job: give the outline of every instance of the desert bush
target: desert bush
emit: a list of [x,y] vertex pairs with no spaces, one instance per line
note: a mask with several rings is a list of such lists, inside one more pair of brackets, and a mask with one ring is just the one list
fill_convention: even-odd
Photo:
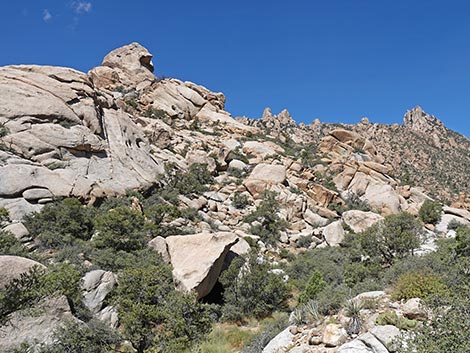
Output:
[[351,299],[346,302],[345,309],[345,315],[349,317],[350,319],[347,324],[347,331],[349,335],[358,334],[362,327],[361,311],[364,307],[361,299],[356,300]]
[[81,273],[73,266],[68,264],[59,264],[50,267],[46,270],[35,266],[18,278],[13,280],[0,290],[0,322],[4,322],[12,312],[32,307],[42,299],[48,296],[55,295],[66,295],[73,313],[81,317],[87,317],[88,314],[82,303],[81,293],[79,287],[81,277]]
[[67,244],[73,243],[75,239],[87,240],[91,238],[94,229],[93,225],[94,211],[92,208],[84,207],[77,198],[67,198],[61,201],[47,205],[38,213],[29,214],[24,217],[24,223],[32,236],[39,239],[42,247],[59,248]]
[[311,245],[312,241],[312,237],[310,236],[300,236],[296,243],[296,246],[299,248],[307,248]]
[[415,334],[408,338],[404,339],[400,351],[408,353],[416,352],[431,353],[449,352],[462,353],[467,353],[470,346],[470,340],[469,336],[465,334],[469,329],[470,315],[468,300],[470,293],[468,286],[461,290],[455,291],[453,295],[444,301],[442,297],[429,306],[433,311],[433,316],[431,320],[426,322],[416,330]]
[[273,319],[266,323],[262,331],[252,338],[248,344],[242,349],[241,353],[262,353],[266,345],[277,335],[288,326],[288,318],[286,314],[273,316]]
[[115,296],[118,307],[124,337],[130,341],[138,353],[142,353],[151,347],[159,352],[181,352],[197,341],[211,329],[211,321],[210,314],[207,306],[197,302],[195,295],[191,293],[181,293],[174,290],[171,270],[169,266],[160,261],[145,267],[132,268],[124,270],[119,277],[119,285]]
[[242,193],[238,191],[234,193],[232,200],[232,204],[235,208],[239,209],[243,209],[247,207],[250,203],[249,197],[245,194]]
[[265,261],[258,261],[255,253],[251,253],[246,259],[238,258],[234,260],[227,270],[221,276],[220,281],[224,288],[223,298],[224,302],[222,309],[223,319],[230,321],[239,321],[249,317],[261,318],[270,314],[275,310],[279,310],[285,307],[285,302],[289,295],[289,290],[287,285],[279,275],[269,272],[271,266]]
[[312,300],[317,299],[317,296],[327,285],[321,273],[315,270],[310,277],[306,287],[299,297],[299,303],[304,304]]
[[420,208],[419,212],[419,216],[422,221],[426,224],[435,224],[439,222],[441,218],[442,209],[442,205],[440,203],[431,201],[431,200],[426,199]]
[[5,222],[9,222],[10,220],[9,212],[6,208],[2,207],[0,207],[0,225],[1,225]]
[[383,313],[380,313],[376,319],[376,325],[392,325],[402,330],[412,330],[416,328],[418,323],[416,320],[411,320],[406,318],[402,316],[397,315],[397,313],[393,311],[387,311]]
[[25,257],[29,257],[29,253],[27,249],[23,245],[12,233],[5,231],[0,230],[0,254],[5,255],[13,255]]
[[269,244],[273,244],[278,240],[281,231],[287,228],[288,224],[286,221],[281,219],[278,214],[279,206],[276,199],[277,193],[272,191],[264,191],[262,195],[262,200],[254,212],[245,217],[244,222],[248,223],[259,222],[259,225],[253,225],[250,229],[250,233],[260,236],[262,241]]
[[69,321],[57,328],[53,335],[53,342],[49,345],[44,345],[38,349],[38,353],[61,353],[65,352],[84,353],[100,353],[113,351],[120,338],[116,331],[112,330],[102,322],[97,320],[93,320],[87,323],[73,321]]
[[304,290],[313,272],[318,271],[322,276],[325,281],[329,284],[338,285],[344,283],[344,266],[350,261],[344,249],[337,247],[330,247],[326,248],[317,248],[310,250],[298,255],[289,265],[286,270],[293,285],[301,291]]
[[362,254],[371,258],[379,258],[383,264],[389,266],[397,259],[403,258],[410,255],[413,255],[413,251],[420,245],[420,237],[422,233],[422,229],[420,225],[411,214],[404,212],[388,216],[384,220],[377,223],[365,231],[353,238],[357,241]]
[[405,299],[405,300],[413,298],[426,298],[431,295],[436,294],[441,294],[446,291],[446,287],[440,278],[430,271],[428,270],[411,271],[400,276],[395,284],[394,283],[392,297],[394,300]]
[[132,251],[141,249],[145,246],[146,240],[145,218],[141,213],[127,207],[122,206],[114,209],[96,218],[95,223],[97,234],[93,239],[95,246],[99,248],[111,248],[117,251]]
[[198,194],[208,190],[207,185],[213,182],[213,177],[207,168],[206,164],[193,163],[189,168],[188,172],[181,174],[176,174],[173,179],[171,185],[176,189],[183,195]]

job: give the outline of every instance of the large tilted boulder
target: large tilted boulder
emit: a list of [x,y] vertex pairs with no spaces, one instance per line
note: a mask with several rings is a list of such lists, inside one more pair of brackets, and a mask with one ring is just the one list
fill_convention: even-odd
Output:
[[38,344],[48,344],[52,343],[54,331],[68,321],[78,321],[72,314],[66,296],[59,296],[57,297],[50,297],[46,298],[36,305],[32,310],[19,312],[15,312],[11,314],[8,321],[4,326],[0,327],[0,352],[6,352],[13,348],[18,347],[21,343]]
[[239,239],[236,234],[229,232],[219,232],[217,233],[202,233],[190,235],[172,236],[167,237],[166,241],[173,271],[173,277],[178,289],[186,291],[195,290],[199,299],[209,294],[215,284],[222,269],[225,258],[231,247],[237,243]]
[[267,164],[261,163],[256,166],[251,173],[248,178],[244,181],[244,185],[248,190],[254,197],[258,197],[263,191],[268,189],[272,186],[284,183],[286,179],[286,167],[283,165],[279,165]]
[[351,210],[343,213],[342,216],[343,222],[349,226],[355,233],[360,233],[367,229],[373,225],[377,222],[383,220],[382,216],[373,212],[368,212],[357,210]]
[[22,257],[16,256],[4,255],[0,255],[0,289],[6,286],[10,282],[14,279],[20,278],[21,274],[26,273],[35,266],[45,270],[45,266],[33,260]]

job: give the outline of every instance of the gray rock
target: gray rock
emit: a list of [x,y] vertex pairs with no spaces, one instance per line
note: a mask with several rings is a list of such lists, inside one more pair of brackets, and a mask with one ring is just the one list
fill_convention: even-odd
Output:
[[355,339],[343,345],[338,349],[337,353],[389,353],[385,346],[373,335],[368,332],[361,335]]
[[411,298],[413,299],[409,299],[406,303],[401,306],[402,315],[409,319],[418,320],[426,320],[428,316],[428,315],[425,309],[421,303],[419,298]]
[[83,298],[83,302],[88,309],[94,314],[97,314],[102,309],[103,303],[106,297],[112,290],[117,283],[116,276],[112,272],[108,272],[101,270],[94,270],[85,274],[82,284]]
[[5,227],[3,230],[11,233],[15,236],[16,239],[20,240],[24,240],[29,238],[29,232],[27,228],[25,227],[23,223],[12,223]]
[[339,246],[344,240],[345,233],[343,228],[342,225],[341,221],[335,221],[324,228],[323,232],[323,236],[328,245],[333,246]]
[[395,344],[394,345],[394,341],[400,334],[400,330],[396,327],[392,325],[386,325],[382,326],[376,326],[369,331],[373,335],[391,352],[395,352],[397,348]]
[[45,299],[29,311],[16,312],[10,315],[8,323],[0,328],[0,351],[5,352],[14,347],[18,347],[21,343],[38,344],[48,344],[52,343],[52,336],[55,330],[69,320],[76,320],[72,314],[65,295],[57,297],[49,297]]
[[285,351],[292,343],[292,338],[295,336],[291,333],[290,326],[273,338],[265,347],[262,352],[263,353],[277,353]]
[[170,263],[170,256],[168,251],[167,244],[165,238],[161,237],[162,236],[158,236],[154,238],[148,243],[149,247],[154,250],[161,255],[164,262],[166,263]]
[[353,231],[357,233],[362,232],[377,222],[383,220],[383,218],[381,215],[371,212],[366,212],[358,210],[351,210],[343,213],[342,216],[344,223],[348,225]]

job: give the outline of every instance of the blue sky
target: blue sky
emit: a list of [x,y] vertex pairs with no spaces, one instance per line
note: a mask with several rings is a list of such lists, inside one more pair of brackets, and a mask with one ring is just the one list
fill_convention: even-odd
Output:
[[12,2],[5,0],[0,16],[1,48],[0,65],[26,63],[67,66],[86,71],[99,64],[106,53],[119,46],[136,41],[147,47],[155,56],[156,73],[202,84],[212,90],[225,92],[227,99],[226,109],[234,115],[259,117],[267,105],[276,113],[286,107],[296,120],[309,123],[316,118],[329,122],[357,122],[365,115],[373,122],[401,123],[404,112],[417,105],[440,119],[450,128],[470,137],[470,3],[466,1],[379,0],[225,1],[187,1],[28,0]]

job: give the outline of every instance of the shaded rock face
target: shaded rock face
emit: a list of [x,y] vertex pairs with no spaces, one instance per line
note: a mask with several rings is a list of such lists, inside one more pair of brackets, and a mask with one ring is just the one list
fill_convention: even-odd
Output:
[[24,273],[28,272],[32,267],[36,266],[45,270],[45,266],[33,260],[17,256],[1,255],[0,258],[0,288],[4,287],[10,282],[14,279],[18,278]]
[[8,323],[4,326],[0,327],[0,351],[5,352],[17,347],[22,343],[35,344],[48,344],[52,343],[53,335],[54,331],[67,321],[74,320],[78,320],[72,315],[66,296],[60,296],[58,297],[48,297],[34,307],[32,311],[28,312],[16,312],[10,315]]
[[166,238],[167,245],[171,264],[173,268],[173,278],[178,289],[186,291],[195,290],[198,298],[204,297],[211,291],[215,284],[222,269],[225,258],[231,247],[238,242],[238,235],[228,232],[219,232],[217,233],[203,233],[191,235],[177,236],[170,236]]

